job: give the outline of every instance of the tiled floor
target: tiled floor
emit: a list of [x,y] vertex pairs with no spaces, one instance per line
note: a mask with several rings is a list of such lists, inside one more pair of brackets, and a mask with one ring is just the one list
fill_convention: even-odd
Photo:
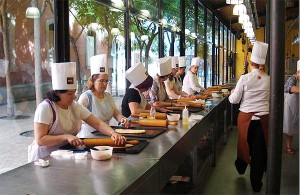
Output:
[[[250,182],[250,171],[249,167],[244,175],[239,175],[235,169],[234,162],[236,156],[237,134],[237,130],[233,129],[230,134],[227,144],[225,146],[221,145],[218,146],[218,155],[216,167],[207,167],[203,175],[206,177],[202,177],[199,186],[204,186],[197,189],[196,192],[200,194],[253,194]],[[283,152],[282,157],[281,189],[281,194],[291,195],[294,194],[299,194],[299,140],[297,135],[293,141],[293,147],[298,150],[294,156],[290,156]],[[261,192],[256,194],[266,194],[266,174],[263,180],[263,186]]]
[[[217,162],[215,167],[211,167],[209,162],[205,167],[203,173],[197,186],[188,190],[181,190],[176,192],[200,194],[226,194],[230,195],[237,194],[253,194],[249,179],[249,168],[244,176],[240,176],[236,171],[233,163],[236,156],[237,132],[235,127],[230,133],[228,140],[226,145],[218,144],[217,149]],[[0,106],[0,173],[5,172],[27,163],[27,146],[33,141],[33,137],[28,137],[20,136],[20,133],[33,129],[33,118],[35,107],[35,101],[17,104],[16,105],[16,109],[21,116],[24,116],[25,119],[9,120],[1,118],[6,112],[6,106]],[[281,194],[285,194],[289,195],[294,194],[299,194],[299,139],[297,134],[293,141],[293,145],[296,150],[296,154],[294,156],[290,156],[283,152],[282,159],[281,190]],[[261,192],[256,194],[265,194],[266,186],[266,175],[263,182],[264,184]],[[120,100],[117,100],[115,104],[120,105]]]
[[[191,187],[184,184],[172,184],[175,186],[169,186],[164,190],[164,194],[197,194],[220,195],[230,195],[251,194],[266,194],[266,174],[263,179],[263,186],[261,192],[255,193],[252,190],[250,182],[250,171],[249,167],[244,175],[239,175],[235,168],[234,163],[236,156],[237,134],[237,129],[233,128],[229,135],[226,145],[222,144],[218,144],[217,149],[216,167],[212,167],[210,162],[206,163],[197,186]],[[299,195],[299,149],[298,145],[299,141],[297,134],[293,141],[293,145],[296,150],[296,155],[290,156],[283,151],[282,158],[281,187],[281,194],[286,195]]]

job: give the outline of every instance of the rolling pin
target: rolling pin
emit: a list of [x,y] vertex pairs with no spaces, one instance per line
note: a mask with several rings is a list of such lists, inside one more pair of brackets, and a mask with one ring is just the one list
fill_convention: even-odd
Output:
[[179,102],[185,102],[194,101],[197,99],[195,98],[180,98],[176,101]]
[[132,123],[136,123],[142,126],[146,126],[159,127],[167,127],[167,124],[168,126],[167,120],[157,119],[141,119],[139,120],[134,120],[130,122]]
[[199,103],[190,102],[186,102],[187,105],[191,107],[193,107],[202,108],[203,106],[203,104]]
[[[168,116],[164,113],[156,113],[155,116],[156,119],[166,119],[167,117]],[[150,116],[150,113],[141,113],[140,112],[139,117],[146,117]]]
[[137,140],[127,140],[126,143],[122,144],[123,145],[116,145],[114,141],[110,138],[84,138],[83,141],[84,145],[91,146],[107,146],[120,147],[124,147],[125,145],[126,144],[130,144],[135,145],[139,144],[139,141]]

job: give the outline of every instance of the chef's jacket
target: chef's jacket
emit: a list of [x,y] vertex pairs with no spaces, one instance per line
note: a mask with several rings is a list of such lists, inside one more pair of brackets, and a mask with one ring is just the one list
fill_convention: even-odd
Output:
[[[233,104],[238,104],[240,101],[240,108],[239,110],[245,113],[255,112],[258,116],[264,115],[269,113],[269,101],[270,81],[270,77],[266,74],[261,72],[257,69],[253,69],[250,73],[241,76],[235,88],[233,93],[229,97],[229,101]],[[254,119],[260,119],[258,118],[251,118]]]
[[182,91],[183,91],[190,95],[195,95],[193,94],[197,92],[199,93],[204,90],[206,89],[199,84],[197,75],[193,73],[190,71],[188,71],[184,78],[183,82]]

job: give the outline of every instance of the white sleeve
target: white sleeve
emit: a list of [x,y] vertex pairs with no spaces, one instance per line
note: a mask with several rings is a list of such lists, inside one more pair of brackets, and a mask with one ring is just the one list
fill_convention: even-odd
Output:
[[82,105],[87,108],[89,105],[89,100],[88,96],[84,93],[82,94],[81,94],[78,100],[78,103]]
[[34,117],[34,122],[49,125],[52,123],[53,117],[53,112],[49,104],[50,103],[41,102],[36,109]]
[[201,90],[201,88],[197,86],[200,86],[199,84],[197,85],[197,83],[195,83],[194,77],[193,73],[189,72],[188,73],[188,80],[191,88],[195,91],[200,92]]
[[243,95],[244,90],[244,86],[243,82],[244,78],[244,75],[242,75],[238,81],[235,88],[233,93],[229,96],[229,99],[230,103],[234,104],[238,104],[241,100]]

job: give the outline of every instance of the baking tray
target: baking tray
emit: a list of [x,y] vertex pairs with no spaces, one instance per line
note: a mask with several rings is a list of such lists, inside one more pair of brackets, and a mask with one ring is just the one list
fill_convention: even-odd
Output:
[[[135,154],[140,152],[149,144],[149,140],[137,139],[139,140],[139,144],[135,145],[132,147],[127,148],[123,147],[114,147],[113,150],[114,153],[118,153]],[[83,152],[88,151],[89,153],[90,149],[77,149],[73,146],[71,144],[67,144],[60,147],[59,148],[59,149],[64,150],[70,150],[76,153],[77,153]]]
[[[150,127],[140,126],[138,127],[130,127],[130,129],[134,130],[134,129],[138,130],[142,129],[146,131],[145,133],[141,134],[120,134],[126,137],[130,137],[145,138],[153,138],[161,134],[167,130],[167,128],[165,127]],[[95,131],[91,133],[96,136],[100,136],[104,135],[102,133],[98,131]],[[126,129],[125,127],[121,126],[110,126],[114,129]]]

